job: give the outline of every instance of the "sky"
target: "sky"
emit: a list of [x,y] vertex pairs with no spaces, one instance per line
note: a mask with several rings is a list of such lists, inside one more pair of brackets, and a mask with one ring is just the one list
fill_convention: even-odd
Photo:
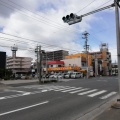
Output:
[[114,7],[100,12],[95,13],[85,17],[83,17],[81,22],[71,25],[66,24],[62,21],[62,17],[73,13],[79,16],[100,8],[107,6],[112,4],[114,0],[58,0],[15,0],[0,0],[0,51],[5,51],[9,57],[12,55],[11,46],[18,46],[17,56],[30,57],[35,58],[35,49],[37,45],[41,46],[42,50],[50,51],[63,49],[69,51],[70,54],[80,53],[80,52],[84,51],[84,47],[85,39],[82,39],[83,35],[82,35],[86,30],[89,34],[88,39],[88,43],[90,46],[90,52],[99,51],[101,43],[107,43],[110,51],[112,55],[112,62],[117,61],[116,37],[115,12]]

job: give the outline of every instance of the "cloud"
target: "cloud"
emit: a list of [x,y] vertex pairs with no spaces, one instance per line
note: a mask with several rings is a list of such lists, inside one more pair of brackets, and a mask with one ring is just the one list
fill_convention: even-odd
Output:
[[[3,28],[3,32],[19,36],[33,40],[33,41],[28,40],[24,40],[22,39],[4,35],[4,36],[1,37],[6,37],[10,39],[17,39],[13,41],[4,41],[4,44],[10,45],[15,44],[20,48],[26,49],[31,48],[33,49],[33,52],[36,45],[41,45],[43,49],[51,51],[52,50],[54,50],[66,48],[65,50],[72,52],[82,51],[83,49],[83,44],[78,44],[77,40],[78,41],[81,40],[81,34],[85,31],[89,31],[92,29],[91,22],[97,21],[102,18],[95,15],[91,15],[83,18],[82,22],[74,25],[70,26],[64,23],[63,24],[62,18],[63,16],[71,13],[71,12],[75,13],[78,12],[78,15],[82,14],[95,9],[97,6],[95,5],[101,5],[103,1],[97,1],[90,5],[85,9],[79,12],[78,11],[89,3],[93,1],[94,0],[88,0],[88,3],[83,0],[51,0],[30,0],[26,1],[20,0],[22,1],[7,0],[3,0],[12,6],[13,10],[9,10],[8,8],[2,7],[3,10],[4,8],[4,12],[0,12],[1,16],[0,17],[0,26],[4,26]],[[29,51],[23,51],[21,52],[19,48],[19,52],[17,52],[18,57],[19,56],[34,56],[34,52],[30,53]],[[31,10],[29,11],[28,12],[26,9],[30,10],[29,9]],[[24,7],[25,9],[22,8],[20,6]],[[21,6],[16,5],[19,4]],[[30,11],[34,11],[31,13]],[[18,8],[19,10],[15,9]],[[18,42],[21,41],[23,42]]]

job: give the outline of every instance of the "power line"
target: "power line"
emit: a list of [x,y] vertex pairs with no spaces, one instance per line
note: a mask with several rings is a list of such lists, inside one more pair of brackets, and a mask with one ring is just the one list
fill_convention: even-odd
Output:
[[[67,48],[61,47],[54,45],[48,44],[41,42],[36,41],[31,39],[25,38],[18,36],[13,35],[6,33],[0,32],[2,34],[7,35],[18,38],[26,40],[33,42],[41,43],[42,44],[53,47],[58,47],[59,48],[66,49],[78,52],[78,50],[69,49]],[[8,39],[9,39],[9,38],[8,37]],[[12,38],[12,40],[13,40],[13,39]]]
[[88,4],[77,12],[75,13],[78,13],[86,8],[94,2],[97,0],[94,0]]

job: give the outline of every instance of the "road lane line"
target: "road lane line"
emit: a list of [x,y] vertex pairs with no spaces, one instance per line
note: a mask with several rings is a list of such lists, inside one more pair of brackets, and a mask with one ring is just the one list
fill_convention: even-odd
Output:
[[30,95],[32,93],[29,92],[27,92],[23,94],[21,95]]
[[78,87],[80,88],[76,88],[68,90],[60,91],[63,92],[67,92],[80,89],[83,87]]
[[14,110],[2,113],[0,113],[0,116],[6,115],[12,113],[16,112],[30,108],[38,106],[44,104],[48,103],[50,101],[47,101],[40,103],[29,106],[21,108]]
[[40,92],[47,92],[49,90],[43,90]]
[[86,89],[81,89],[76,91],[70,92],[68,93],[72,93],[71,94],[83,91],[90,89],[88,88],[84,88]]
[[112,92],[104,96],[100,97],[100,99],[105,99],[111,96],[116,94],[118,92]]
[[77,95],[83,95],[93,92],[98,90],[96,89],[94,89],[92,90],[80,93]]
[[89,97],[93,97],[101,94],[107,92],[107,90],[103,90],[89,95],[87,96]]
[[55,91],[59,91],[71,89],[76,87],[68,87],[70,88],[65,88],[61,89],[57,88],[58,89],[52,89]]

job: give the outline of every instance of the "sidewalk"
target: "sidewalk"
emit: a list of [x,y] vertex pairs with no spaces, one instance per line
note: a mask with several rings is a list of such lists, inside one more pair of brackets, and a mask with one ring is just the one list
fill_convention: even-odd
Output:
[[0,81],[0,91],[1,91],[8,88],[13,87],[22,86],[29,85],[38,84],[38,80],[36,79],[34,80],[6,80]]
[[8,80],[0,81],[0,83],[7,85],[19,84],[24,83],[22,84],[27,83],[31,83],[38,82],[38,80],[36,79],[34,80]]
[[112,107],[109,108],[106,110],[104,112],[94,119],[95,120],[120,120],[120,109],[110,108]]

